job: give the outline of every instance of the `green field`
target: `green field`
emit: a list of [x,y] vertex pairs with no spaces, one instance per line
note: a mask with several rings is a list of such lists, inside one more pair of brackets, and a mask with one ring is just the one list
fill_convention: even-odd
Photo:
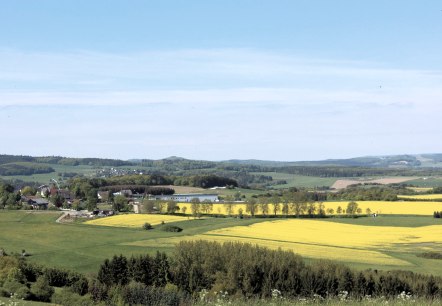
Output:
[[51,179],[57,180],[61,185],[62,179],[58,174],[67,173],[76,173],[91,177],[95,174],[96,170],[91,166],[83,165],[75,166],[71,166],[52,164],[41,164],[46,165],[52,167],[56,172],[49,173],[26,175],[1,176],[0,175],[0,179],[9,180],[21,180],[27,182],[36,182],[40,184],[49,184]]
[[442,178],[440,177],[430,177],[426,178],[421,178],[414,180],[408,181],[405,183],[418,187],[438,187],[442,186]]
[[278,189],[281,188],[299,187],[310,188],[321,187],[325,186],[329,187],[333,185],[333,183],[339,178],[326,178],[311,176],[306,176],[290,174],[285,173],[273,172],[261,172],[253,174],[260,175],[272,176],[273,181],[282,180],[287,181],[287,184],[277,185],[271,186]]
[[155,248],[149,248],[121,245],[125,243],[147,239],[165,238],[180,235],[193,235],[220,228],[241,225],[246,225],[263,221],[262,219],[246,220],[227,218],[212,218],[208,219],[183,221],[179,222],[179,226],[184,229],[182,233],[170,233],[161,231],[157,229],[146,231],[141,229],[115,228],[87,225],[81,223],[63,224],[54,223],[60,214],[55,212],[0,211],[0,246],[9,252],[19,252],[23,249],[30,254],[29,260],[50,266],[64,267],[82,272],[95,272],[104,259],[111,257],[115,254],[120,254],[128,255],[132,254],[153,253],[157,250],[164,251],[168,253],[172,251],[171,247],[163,248],[160,244]]

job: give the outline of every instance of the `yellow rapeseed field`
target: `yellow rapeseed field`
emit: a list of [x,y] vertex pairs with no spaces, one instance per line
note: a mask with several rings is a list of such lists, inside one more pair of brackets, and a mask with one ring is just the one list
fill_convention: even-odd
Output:
[[425,200],[442,200],[442,194],[427,194],[423,195],[398,195],[398,198],[404,199],[408,199]]
[[150,247],[167,245],[171,246],[182,240],[205,240],[222,242],[229,241],[247,242],[275,249],[280,248],[293,251],[306,257],[339,260],[343,261],[396,266],[406,266],[412,264],[384,253],[397,250],[415,252],[419,249],[425,250],[425,246],[442,243],[442,226],[429,226],[413,228],[405,227],[395,227],[365,226],[313,220],[299,219],[288,219],[263,222],[247,226],[239,226],[210,231],[199,235],[156,239],[133,242],[129,245]]
[[[358,203],[358,207],[362,209],[362,213],[365,213],[368,207],[372,212],[376,212],[380,214],[393,214],[416,215],[433,215],[434,211],[442,211],[442,202],[438,202],[418,201],[414,202],[398,201],[393,202],[387,201],[355,201]],[[346,202],[324,202],[325,208],[332,208],[336,212],[338,206],[344,209],[347,207],[348,201]]]
[[94,220],[86,221],[85,224],[105,226],[120,227],[141,228],[144,223],[149,223],[153,225],[161,224],[163,222],[165,223],[183,221],[188,219],[187,217],[183,217],[170,215],[142,214],[125,214],[123,215],[119,215],[108,217],[99,218]]
[[[442,211],[442,202],[415,201],[411,202],[403,201],[398,201],[394,202],[390,201],[355,201],[358,203],[358,207],[362,209],[362,214],[366,213],[367,208],[369,208],[371,212],[376,212],[379,214],[388,214],[423,215],[432,215],[434,211]],[[210,214],[216,214],[229,215],[229,208],[231,208],[230,215],[238,215],[241,209],[242,215],[250,215],[246,208],[246,204],[242,203],[227,204],[213,203],[210,211],[207,212]],[[336,201],[334,202],[323,202],[326,210],[330,208],[336,213],[339,206],[345,210],[349,201],[344,201],[340,202]],[[179,212],[187,214],[192,214],[191,203],[177,203],[180,210]],[[267,215],[274,215],[274,204],[268,204],[268,210]],[[262,215],[262,208],[258,205],[256,209],[255,215]],[[282,215],[281,209],[283,208],[281,203],[276,215]],[[289,213],[293,216],[293,211]],[[442,194],[438,196],[442,198]],[[200,211],[200,212],[204,213],[206,212]]]

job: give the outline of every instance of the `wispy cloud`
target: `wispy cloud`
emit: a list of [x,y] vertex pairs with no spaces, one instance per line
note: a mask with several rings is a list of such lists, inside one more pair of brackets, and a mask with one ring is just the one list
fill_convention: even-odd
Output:
[[[106,54],[83,51],[66,53],[35,53],[0,50],[0,129],[10,129],[16,132],[5,135],[9,153],[81,156],[101,156],[125,158],[138,157],[162,157],[174,155],[206,159],[221,159],[230,157],[279,159],[288,160],[337,157],[358,155],[415,152],[434,152],[442,150],[434,140],[442,131],[438,118],[442,110],[442,76],[440,71],[399,68],[377,63],[305,58],[285,53],[260,52],[246,49],[155,51],[129,54]],[[23,143],[14,141],[17,134],[30,134],[34,140]],[[41,144],[42,136],[59,141]],[[62,134],[66,139],[56,138]]]
[[435,106],[440,105],[442,94],[442,73],[438,71],[399,69],[376,63],[305,58],[289,54],[262,52],[246,49],[215,49],[205,50],[153,51],[128,54],[113,54],[82,51],[66,53],[36,53],[7,50],[0,51],[0,106],[11,105],[140,105],[152,103],[226,104],[249,103],[268,103],[294,105],[349,103],[364,106],[371,104],[408,107],[423,104]]

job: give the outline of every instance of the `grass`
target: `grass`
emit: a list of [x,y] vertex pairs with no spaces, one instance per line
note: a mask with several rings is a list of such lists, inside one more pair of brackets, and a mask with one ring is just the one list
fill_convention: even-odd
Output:
[[60,184],[62,180],[59,174],[68,172],[69,173],[74,173],[82,174],[89,177],[95,175],[95,169],[91,166],[83,165],[75,166],[71,166],[52,164],[38,164],[41,165],[46,165],[52,167],[56,172],[49,173],[29,175],[0,176],[1,179],[8,180],[21,180],[25,182],[36,182],[40,184],[47,184],[51,183],[51,179],[56,179]]
[[312,188],[325,186],[330,187],[336,182],[337,178],[325,178],[310,176],[306,176],[290,174],[285,173],[273,172],[261,172],[257,173],[252,174],[261,175],[272,176],[273,181],[282,180],[287,181],[287,184],[275,185],[271,187],[278,189],[283,188],[297,187]]
[[80,223],[62,224],[54,223],[60,213],[54,212],[0,211],[0,246],[8,252],[20,253],[23,248],[31,255],[27,260],[51,266],[63,267],[81,272],[92,272],[97,271],[99,266],[105,259],[117,254],[123,254],[128,256],[135,254],[153,253],[158,250],[170,253],[173,248],[159,245],[152,248],[124,245],[124,243],[148,239],[172,237],[178,235],[193,235],[220,228],[234,226],[242,224],[248,225],[263,220],[245,220],[229,218],[213,218],[198,220],[191,218],[187,221],[168,224],[182,227],[184,232],[178,233],[165,232],[158,229],[148,231],[137,229],[88,225]]
[[45,306],[54,305],[56,304],[47,303],[32,301],[26,301],[18,299],[10,298],[0,297],[0,306]]
[[187,217],[183,217],[170,215],[148,214],[123,214],[109,217],[99,218],[92,220],[86,221],[85,224],[93,225],[106,226],[121,227],[138,228],[142,228],[143,224],[148,223],[152,225],[156,225],[166,223],[185,221],[189,219]]

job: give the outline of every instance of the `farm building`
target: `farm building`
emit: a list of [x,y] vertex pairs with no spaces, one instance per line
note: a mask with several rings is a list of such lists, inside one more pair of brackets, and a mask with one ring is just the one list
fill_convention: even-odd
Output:
[[25,203],[31,206],[32,206],[33,209],[44,210],[48,208],[49,202],[45,199],[33,196],[22,196],[21,199],[22,203]]
[[170,201],[170,200],[178,202],[191,202],[192,200],[193,199],[198,198],[200,202],[207,201],[213,202],[217,202],[219,201],[218,196],[217,194],[174,194],[172,195],[160,195],[152,196],[151,199],[160,200]]

